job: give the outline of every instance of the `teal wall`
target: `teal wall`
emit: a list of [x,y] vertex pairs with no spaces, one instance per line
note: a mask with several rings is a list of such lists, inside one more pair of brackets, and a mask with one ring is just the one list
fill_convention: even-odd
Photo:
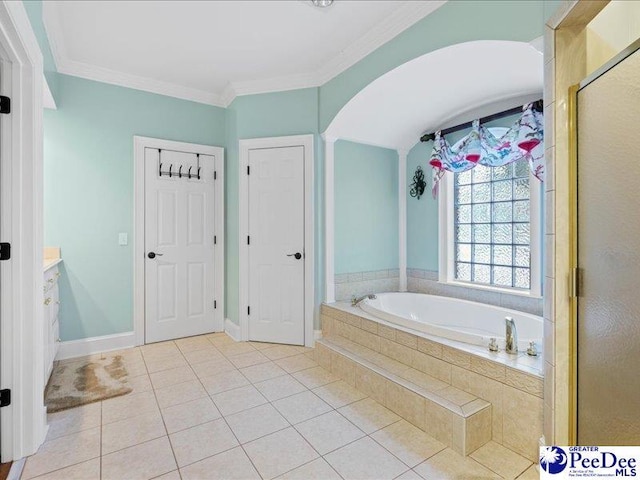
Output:
[[325,131],[331,121],[344,105],[364,87],[380,76],[398,66],[424,54],[453,44],[476,40],[497,40],[530,41],[542,35],[545,18],[555,8],[552,6],[545,9],[542,1],[528,0],[508,0],[476,1],[451,0],[435,11],[421,20],[385,44],[351,67],[320,87],[320,97],[319,124],[321,132]]
[[[411,149],[407,157],[407,170],[406,174],[407,194],[407,268],[438,271],[438,201],[432,197],[432,171],[428,163],[432,148],[433,142],[424,143],[418,143]],[[418,166],[422,167],[427,185],[424,193],[419,199],[409,196],[410,185],[413,181],[413,177]]]
[[399,263],[398,163],[397,151],[340,140],[335,143],[334,157],[335,225],[334,267],[336,274],[399,268]]
[[[225,141],[225,109],[63,75],[58,76],[58,110],[45,110],[44,121],[44,190],[45,245],[62,247],[63,260],[61,282],[61,339],[68,340],[132,331],[133,327],[133,255],[132,246],[133,212],[133,136],[138,135],[210,145],[223,145]],[[118,246],[119,232],[126,232],[129,237],[129,246]]]
[[227,109],[227,128],[226,143],[229,147],[226,160],[227,190],[226,231],[227,267],[226,299],[227,303],[227,318],[238,324],[238,292],[239,284],[238,253],[239,217],[237,201],[238,197],[238,186],[239,162],[238,139],[308,134],[314,134],[315,158],[315,202],[316,216],[315,221],[316,269],[316,301],[318,306],[324,296],[324,264],[323,183],[324,157],[322,141],[318,134],[318,88],[310,88],[281,92],[237,97]]

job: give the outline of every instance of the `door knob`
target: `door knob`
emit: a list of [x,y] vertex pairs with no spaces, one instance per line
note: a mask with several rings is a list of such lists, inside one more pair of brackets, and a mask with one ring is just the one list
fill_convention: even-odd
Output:
[[298,252],[294,253],[296,254],[287,254],[288,257],[294,257],[298,260],[302,258],[302,254]]
[[149,252],[147,256],[148,256],[149,259],[153,259],[157,256],[163,256],[163,254],[153,252]]

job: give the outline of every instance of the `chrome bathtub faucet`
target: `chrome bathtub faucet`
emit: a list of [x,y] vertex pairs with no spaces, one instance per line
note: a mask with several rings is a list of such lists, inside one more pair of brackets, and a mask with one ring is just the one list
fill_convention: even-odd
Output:
[[505,351],[510,354],[518,354],[518,346],[517,331],[515,323],[512,317],[505,317],[506,335],[505,337],[506,343]]
[[360,297],[356,297],[354,294],[351,299],[351,305],[355,307],[356,306],[364,300],[367,299],[372,299],[372,300],[377,298],[375,294],[368,294]]

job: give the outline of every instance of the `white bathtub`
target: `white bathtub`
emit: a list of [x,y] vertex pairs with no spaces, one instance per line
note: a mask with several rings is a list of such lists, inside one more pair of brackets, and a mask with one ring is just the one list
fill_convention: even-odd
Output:
[[500,350],[504,350],[506,329],[505,324],[505,317],[512,317],[516,325],[518,337],[518,349],[522,352],[526,351],[530,341],[534,341],[541,353],[543,330],[543,319],[537,316],[503,308],[459,299],[416,293],[382,293],[376,295],[377,299],[368,299],[359,304],[362,310],[385,321],[428,334],[476,345],[487,346],[492,337],[497,339]]

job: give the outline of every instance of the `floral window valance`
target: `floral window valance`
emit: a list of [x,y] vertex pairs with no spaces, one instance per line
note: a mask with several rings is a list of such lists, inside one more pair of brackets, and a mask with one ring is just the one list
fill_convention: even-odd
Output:
[[526,158],[534,176],[543,182],[544,173],[543,114],[533,109],[533,103],[523,107],[523,114],[505,134],[498,138],[487,128],[481,125],[478,120],[474,121],[471,132],[454,146],[450,145],[442,135],[440,131],[436,132],[432,154],[429,162],[433,169],[433,196],[437,195],[438,183],[447,171],[456,173],[463,172],[472,168],[479,164],[490,167],[499,167]]

